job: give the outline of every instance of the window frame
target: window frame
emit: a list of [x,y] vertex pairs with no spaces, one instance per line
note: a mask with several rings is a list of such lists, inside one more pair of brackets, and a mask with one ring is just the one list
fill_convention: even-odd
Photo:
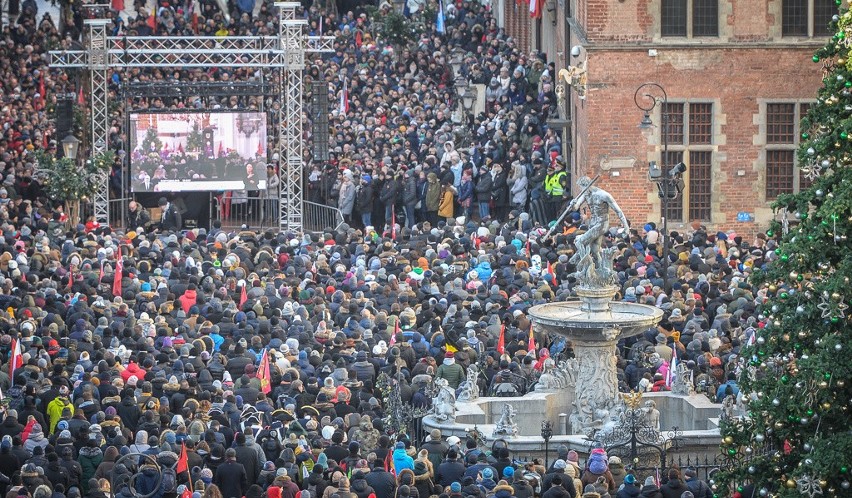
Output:
[[[778,195],[800,192],[806,180],[799,164],[797,152],[801,142],[801,118],[807,114],[807,108],[813,105],[815,101],[806,99],[776,100],[767,99],[762,104],[761,108],[762,114],[764,151],[763,158],[763,167],[762,171],[764,183],[763,190],[764,200],[768,202],[777,199]],[[768,161],[770,153],[781,151],[792,154],[791,191],[785,191],[771,192],[776,195],[770,195],[768,188]],[[793,118],[792,142],[776,143],[769,143],[769,110],[772,105],[793,105]],[[809,187],[805,183],[804,188]]]
[[[837,7],[834,0],[781,0],[779,25],[781,37],[786,38],[827,38],[833,34],[827,30],[828,22],[822,21],[830,21],[831,17],[837,13]],[[785,33],[785,7],[787,3],[792,1],[801,2],[805,4],[806,11],[804,15],[806,26],[800,26],[798,31],[794,33]],[[827,19],[816,21],[815,16],[819,8],[827,9],[832,14]],[[825,2],[826,6],[820,3]],[[797,6],[800,10],[802,6]],[[844,0],[843,5],[847,4]]]
[[[701,39],[708,38],[720,38],[721,22],[719,18],[721,11],[720,4],[720,0],[660,0],[660,11],[659,9],[660,29],[659,33],[661,39],[692,39],[697,38]],[[715,2],[716,21],[715,26],[715,34],[705,34],[695,35],[696,14],[695,2],[702,2]],[[685,2],[683,23],[685,24],[685,34],[665,34],[666,29],[664,23],[664,12],[668,6],[671,9],[678,8],[666,2]]]
[[[714,166],[717,160],[717,146],[715,142],[716,108],[717,102],[705,99],[687,99],[666,102],[667,106],[682,106],[682,130],[676,134],[683,137],[682,142],[672,143],[670,135],[664,140],[661,134],[661,143],[667,142],[667,152],[661,150],[661,162],[664,169],[672,167],[675,163],[669,164],[666,156],[674,158],[679,155],[682,162],[687,166],[687,170],[681,175],[685,186],[678,199],[674,200],[676,206],[672,206],[672,200],[668,201],[668,209],[664,212],[661,201],[660,210],[661,215],[667,216],[674,210],[681,212],[678,218],[669,216],[670,221],[683,223],[693,221],[692,214],[698,208],[692,205],[692,191],[693,181],[698,179],[691,176],[692,153],[710,153],[708,180],[709,202],[708,216],[699,220],[705,222],[712,222],[713,206],[714,197],[713,192]],[[693,112],[693,106],[709,105],[709,113],[704,115],[709,116],[709,142],[693,140],[691,123]],[[670,118],[668,113],[665,122],[670,129]],[[661,109],[661,123],[665,104]],[[660,133],[667,132],[661,128]]]

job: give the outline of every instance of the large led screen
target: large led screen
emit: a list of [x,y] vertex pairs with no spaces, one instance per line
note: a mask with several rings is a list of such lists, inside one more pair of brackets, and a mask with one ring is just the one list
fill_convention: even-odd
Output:
[[131,187],[134,192],[168,192],[238,190],[256,191],[266,189],[266,161],[267,129],[266,114],[257,112],[186,112],[182,113],[135,113],[130,115],[131,175]]

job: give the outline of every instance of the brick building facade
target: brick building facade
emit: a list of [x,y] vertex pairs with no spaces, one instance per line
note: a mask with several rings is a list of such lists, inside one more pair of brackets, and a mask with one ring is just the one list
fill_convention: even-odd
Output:
[[[661,220],[661,204],[655,185],[648,180],[649,160],[669,167],[682,160],[687,166],[683,195],[669,205],[669,228],[675,230],[697,219],[709,227],[731,229],[747,234],[766,227],[773,214],[769,206],[776,194],[797,189],[806,184],[795,165],[795,150],[800,134],[798,120],[821,84],[822,66],[811,61],[814,50],[823,45],[828,35],[825,25],[836,11],[835,0],[563,0],[550,0],[564,15],[554,30],[569,39],[564,49],[559,51],[560,67],[586,60],[588,84],[583,100],[575,90],[568,90],[565,105],[571,120],[571,168],[573,175],[601,174],[600,186],[612,192],[634,225]],[[655,126],[648,130],[639,129],[644,113],[634,102],[635,89],[650,81],[664,86],[668,104],[659,103],[649,115]],[[668,153],[663,155],[662,112],[668,119]],[[572,57],[570,46],[582,46],[580,57]],[[738,222],[738,214],[752,216],[754,221]]]

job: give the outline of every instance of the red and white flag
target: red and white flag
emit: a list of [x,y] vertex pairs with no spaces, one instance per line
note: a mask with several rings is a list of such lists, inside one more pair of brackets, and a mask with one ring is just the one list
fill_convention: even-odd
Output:
[[11,379],[14,379],[14,373],[16,369],[23,366],[23,361],[22,354],[20,348],[20,344],[17,338],[13,338],[12,341],[11,347],[10,370],[9,375]]
[[256,377],[260,380],[261,390],[265,395],[272,391],[271,384],[270,362],[267,350],[264,350],[263,354]]
[[677,353],[677,347],[673,345],[672,350],[672,359],[670,363],[668,371],[666,372],[666,376],[665,383],[666,387],[671,387],[672,383],[676,378],[676,372],[678,360]]
[[116,257],[116,266],[115,270],[113,286],[112,291],[114,296],[121,296],[122,294],[123,259],[121,248],[119,245],[118,251]]
[[341,90],[339,112],[343,114],[347,114],[349,110],[349,101],[348,84],[348,80],[344,79],[344,83],[342,91]]
[[538,19],[542,17],[542,0],[529,0],[529,7],[530,17]]
[[393,347],[396,343],[396,335],[401,332],[400,331],[400,321],[398,316],[395,322],[394,329],[394,330],[389,342],[389,346]]

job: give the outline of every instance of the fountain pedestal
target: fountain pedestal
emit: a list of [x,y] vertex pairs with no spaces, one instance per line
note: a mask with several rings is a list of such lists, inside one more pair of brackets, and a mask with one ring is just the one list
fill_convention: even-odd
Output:
[[603,427],[610,419],[610,413],[619,402],[616,362],[616,345],[619,339],[639,334],[659,322],[663,315],[663,311],[655,307],[631,303],[611,301],[618,290],[614,285],[601,286],[582,286],[575,291],[580,299],[534,306],[530,309],[528,314],[537,330],[566,337],[571,341],[575,355],[572,365],[574,382],[574,400],[569,418],[571,434],[588,434]]

